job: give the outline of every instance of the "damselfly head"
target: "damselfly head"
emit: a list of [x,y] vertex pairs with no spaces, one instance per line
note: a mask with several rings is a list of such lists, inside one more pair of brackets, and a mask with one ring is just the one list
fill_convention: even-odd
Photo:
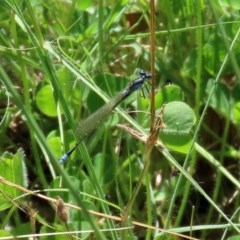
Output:
[[151,78],[152,77],[150,73],[143,71],[145,70],[140,70],[139,73],[142,78]]

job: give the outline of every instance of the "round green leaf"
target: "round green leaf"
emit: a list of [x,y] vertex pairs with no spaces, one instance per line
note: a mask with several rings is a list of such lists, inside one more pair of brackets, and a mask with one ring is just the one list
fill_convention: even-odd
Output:
[[45,85],[45,86],[41,88],[38,92],[36,96],[36,102],[37,106],[42,113],[50,117],[54,117],[57,116],[57,109],[55,101],[53,96],[53,92],[51,86],[49,85]]
[[165,104],[169,102],[176,101],[181,101],[183,98],[183,93],[181,89],[177,85],[171,84],[172,85],[167,85],[162,88],[155,96],[156,108],[160,108],[163,104]]
[[240,122],[240,102],[238,102],[234,105],[233,110],[233,119],[236,124],[239,124]]
[[174,101],[169,103],[165,105],[163,116],[163,121],[166,127],[161,130],[160,135],[161,141],[169,148],[182,153],[187,153],[190,147],[192,137],[191,130],[196,120],[195,115],[192,109],[188,105],[183,102]]

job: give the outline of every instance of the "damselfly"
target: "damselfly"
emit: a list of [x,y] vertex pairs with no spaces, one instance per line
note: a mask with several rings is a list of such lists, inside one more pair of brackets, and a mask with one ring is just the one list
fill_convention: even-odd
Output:
[[87,136],[103,122],[107,116],[111,113],[114,108],[129,96],[135,91],[141,88],[144,84],[145,80],[147,80],[151,78],[151,74],[146,72],[142,70],[140,70],[138,78],[134,80],[125,88],[118,94],[114,97],[107,103],[100,108],[80,123],[77,129],[77,134],[81,136],[78,142],[68,151],[59,159],[60,164],[63,164],[72,153],[86,136]]

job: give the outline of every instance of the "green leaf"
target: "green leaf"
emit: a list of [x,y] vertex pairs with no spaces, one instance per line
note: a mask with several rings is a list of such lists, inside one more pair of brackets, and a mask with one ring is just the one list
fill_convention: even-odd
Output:
[[196,120],[195,115],[192,109],[188,105],[183,102],[174,101],[169,103],[165,105],[164,110],[163,117],[163,121],[166,126],[165,128],[161,130],[160,134],[160,138],[163,143],[169,148],[176,151],[183,153],[187,153],[190,147],[191,143],[192,136],[191,131],[194,124]]
[[161,133],[160,136],[161,141],[163,142],[166,147],[177,152],[178,152],[182,153],[187,154],[190,148],[191,144],[192,136],[193,138],[192,134],[184,135],[177,135],[165,134]]
[[47,142],[52,151],[57,158],[61,157],[62,147],[61,138],[58,136],[56,131],[52,131],[47,137]]
[[[211,99],[210,104],[212,107],[222,115],[229,118],[230,94],[229,90],[226,85],[219,83],[216,88]],[[213,86],[214,82],[214,80],[210,80],[207,85],[206,90],[208,93],[209,94]]]
[[7,231],[3,230],[0,230],[0,237],[11,237],[9,236],[15,237]]
[[[210,103],[211,107],[217,112],[226,118],[230,117],[233,122],[238,123],[240,120],[240,114],[239,116],[240,106],[239,104],[240,100],[240,94],[239,96],[240,87],[238,84],[234,86],[231,88],[227,87],[227,85],[222,83],[218,83],[212,96]],[[206,91],[209,95],[214,84],[214,80],[210,80],[207,85]]]
[[114,180],[114,177],[116,173],[116,164],[111,157],[108,157],[108,155],[99,153],[99,154],[96,155],[94,159],[94,164],[97,177],[99,179],[99,183],[102,185],[107,184]]
[[234,8],[232,9],[239,10],[240,8],[240,1],[238,0],[219,0],[219,3],[225,7]]
[[31,224],[29,223],[21,223],[23,224],[16,226],[18,227],[14,227],[11,231],[11,233],[15,236],[22,234],[29,234],[29,233],[31,230]]
[[[7,180],[13,183],[17,184],[21,186],[27,186],[27,175],[25,166],[24,161],[24,154],[22,149],[21,149],[14,155],[8,152],[5,152],[0,159],[0,169],[4,170],[5,171],[1,171],[1,176]],[[13,198],[17,197],[23,193],[19,190],[13,187],[6,185],[1,185],[1,189],[2,193],[0,193],[0,211],[4,210],[8,208],[12,205],[8,198]]]
[[92,0],[85,0],[83,1],[79,1],[78,4],[78,9],[80,10],[84,10],[91,6],[92,4]]
[[176,101],[182,101],[183,99],[183,93],[179,87],[177,85],[171,84],[172,85],[167,85],[162,88],[155,96],[156,108],[160,108],[163,104],[165,104],[169,102]]
[[229,240],[239,240],[240,239],[240,235],[234,235],[236,236],[232,236],[227,239]]
[[36,102],[37,106],[42,113],[50,117],[56,117],[57,115],[57,108],[53,94],[52,87],[49,85],[45,85],[39,90],[36,96]]
[[238,102],[234,105],[233,110],[233,119],[236,124],[240,124],[240,102]]

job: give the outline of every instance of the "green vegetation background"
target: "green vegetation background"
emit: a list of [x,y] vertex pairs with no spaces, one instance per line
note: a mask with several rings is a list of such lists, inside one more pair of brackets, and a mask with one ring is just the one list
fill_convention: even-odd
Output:
[[[37,190],[51,198],[61,197],[65,202],[82,208],[82,211],[70,208],[67,222],[59,215],[61,202],[55,207],[45,200],[24,193],[15,186],[9,186],[0,179],[0,237],[36,233],[59,233],[69,230],[94,230],[94,234],[89,232],[58,236],[54,238],[116,239],[183,239],[173,233],[179,233],[199,239],[240,239],[239,217],[240,131],[240,75],[239,66],[240,54],[239,33],[240,1],[167,0],[155,2],[155,50],[156,107],[158,115],[163,104],[169,103],[163,113],[163,120],[166,125],[159,136],[169,151],[156,146],[151,155],[150,169],[131,210],[128,224],[111,219],[110,215],[120,217],[124,207],[131,197],[142,168],[145,144],[116,125],[124,124],[138,131],[140,137],[149,134],[150,112],[149,92],[144,89],[127,99],[78,149],[64,166],[59,165],[58,160],[75,142],[78,137],[75,130],[80,120],[87,117],[122,89],[137,76],[136,68],[150,71],[151,56],[150,47],[150,3],[145,1],[31,1],[3,0],[0,7],[0,102],[1,106],[0,151],[0,176],[27,189]],[[173,231],[165,234],[151,229],[149,225]],[[88,212],[89,209],[106,215],[100,217]],[[140,227],[132,221],[148,224],[148,227]],[[126,231],[119,227],[129,227]]]

